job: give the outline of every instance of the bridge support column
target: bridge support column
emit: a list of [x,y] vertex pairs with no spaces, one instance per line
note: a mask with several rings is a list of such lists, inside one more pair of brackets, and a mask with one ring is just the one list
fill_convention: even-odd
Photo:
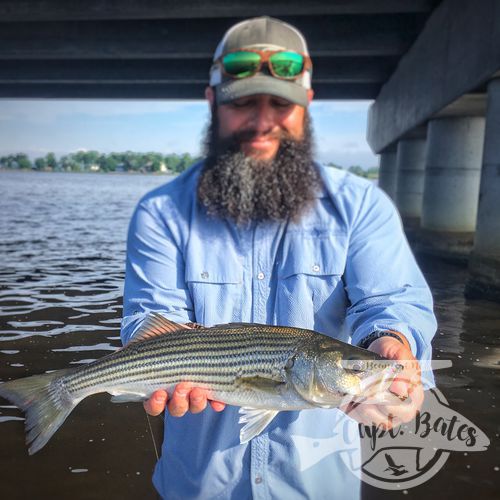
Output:
[[481,117],[447,117],[431,120],[428,129],[428,142],[422,210],[421,229],[418,245],[418,250],[457,260],[466,263],[472,249],[475,230],[484,139],[485,119]]
[[469,279],[466,289],[466,296],[471,297],[478,296],[500,301],[500,139],[500,79],[495,79],[488,84],[488,99],[484,150],[477,223],[477,227],[474,246],[469,265]]
[[397,179],[397,149],[393,148],[385,151],[380,154],[380,158],[379,177],[378,184],[381,189],[384,190],[391,199],[395,200]]
[[399,141],[397,152],[397,164],[396,203],[404,223],[405,228],[411,232],[415,229],[419,227],[421,214],[424,179],[426,144],[426,139],[403,139]]

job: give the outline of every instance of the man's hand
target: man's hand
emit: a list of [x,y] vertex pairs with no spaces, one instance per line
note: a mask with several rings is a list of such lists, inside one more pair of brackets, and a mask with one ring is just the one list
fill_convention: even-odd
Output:
[[343,410],[352,418],[366,425],[380,426],[386,429],[398,426],[402,423],[411,421],[421,407],[424,397],[423,387],[421,381],[419,365],[408,346],[389,336],[377,339],[369,346],[369,350],[374,352],[388,359],[403,361],[404,370],[396,377],[389,388],[390,391],[401,399],[401,403],[393,405],[361,404],[350,404]]
[[167,392],[163,390],[157,390],[151,395],[150,399],[144,402],[144,408],[149,415],[156,416],[163,412],[167,405],[170,415],[177,417],[183,416],[188,410],[192,413],[199,413],[204,410],[209,402],[213,410],[219,412],[225,408],[225,404],[217,401],[209,401],[207,397],[207,391],[199,388],[194,388],[189,384],[185,383],[181,383],[177,385],[171,398],[168,400]]

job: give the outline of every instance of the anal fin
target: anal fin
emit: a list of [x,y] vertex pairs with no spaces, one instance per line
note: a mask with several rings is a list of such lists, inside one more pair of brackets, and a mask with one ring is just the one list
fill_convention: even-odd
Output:
[[112,393],[111,402],[115,403],[141,402],[144,401],[148,398],[145,394],[137,393],[120,393]]
[[271,410],[248,408],[240,408],[240,418],[238,423],[245,424],[240,431],[240,443],[245,443],[249,441],[254,437],[260,434],[275,417],[280,412],[276,410]]

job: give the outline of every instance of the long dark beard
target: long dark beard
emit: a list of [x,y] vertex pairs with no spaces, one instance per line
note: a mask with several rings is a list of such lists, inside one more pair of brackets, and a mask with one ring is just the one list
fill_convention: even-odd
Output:
[[290,220],[297,221],[312,204],[316,193],[321,184],[320,177],[312,158],[312,133],[309,115],[306,111],[303,139],[297,140],[284,133],[280,135],[280,146],[274,160],[258,160],[246,157],[241,151],[241,141],[253,136],[254,132],[250,131],[222,140],[218,138],[218,125],[213,111],[205,142],[206,158],[198,185],[198,199],[206,208],[209,215],[232,219],[239,225],[245,225],[252,221],[281,221]]

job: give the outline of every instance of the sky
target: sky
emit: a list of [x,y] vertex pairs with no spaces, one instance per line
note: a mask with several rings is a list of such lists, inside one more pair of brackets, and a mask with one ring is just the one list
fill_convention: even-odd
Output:
[[[26,153],[33,159],[49,152],[55,153],[58,158],[64,154],[81,150],[96,150],[103,153],[128,151],[171,153],[199,155],[201,151],[201,142],[209,116],[208,106],[205,101],[89,100],[47,100],[25,99],[0,99],[0,156],[18,153]],[[315,138],[317,160],[327,163],[331,162],[346,167],[357,165],[367,168],[378,165],[377,156],[371,152],[366,140],[367,110],[372,101],[318,101],[312,103],[311,109]]]

